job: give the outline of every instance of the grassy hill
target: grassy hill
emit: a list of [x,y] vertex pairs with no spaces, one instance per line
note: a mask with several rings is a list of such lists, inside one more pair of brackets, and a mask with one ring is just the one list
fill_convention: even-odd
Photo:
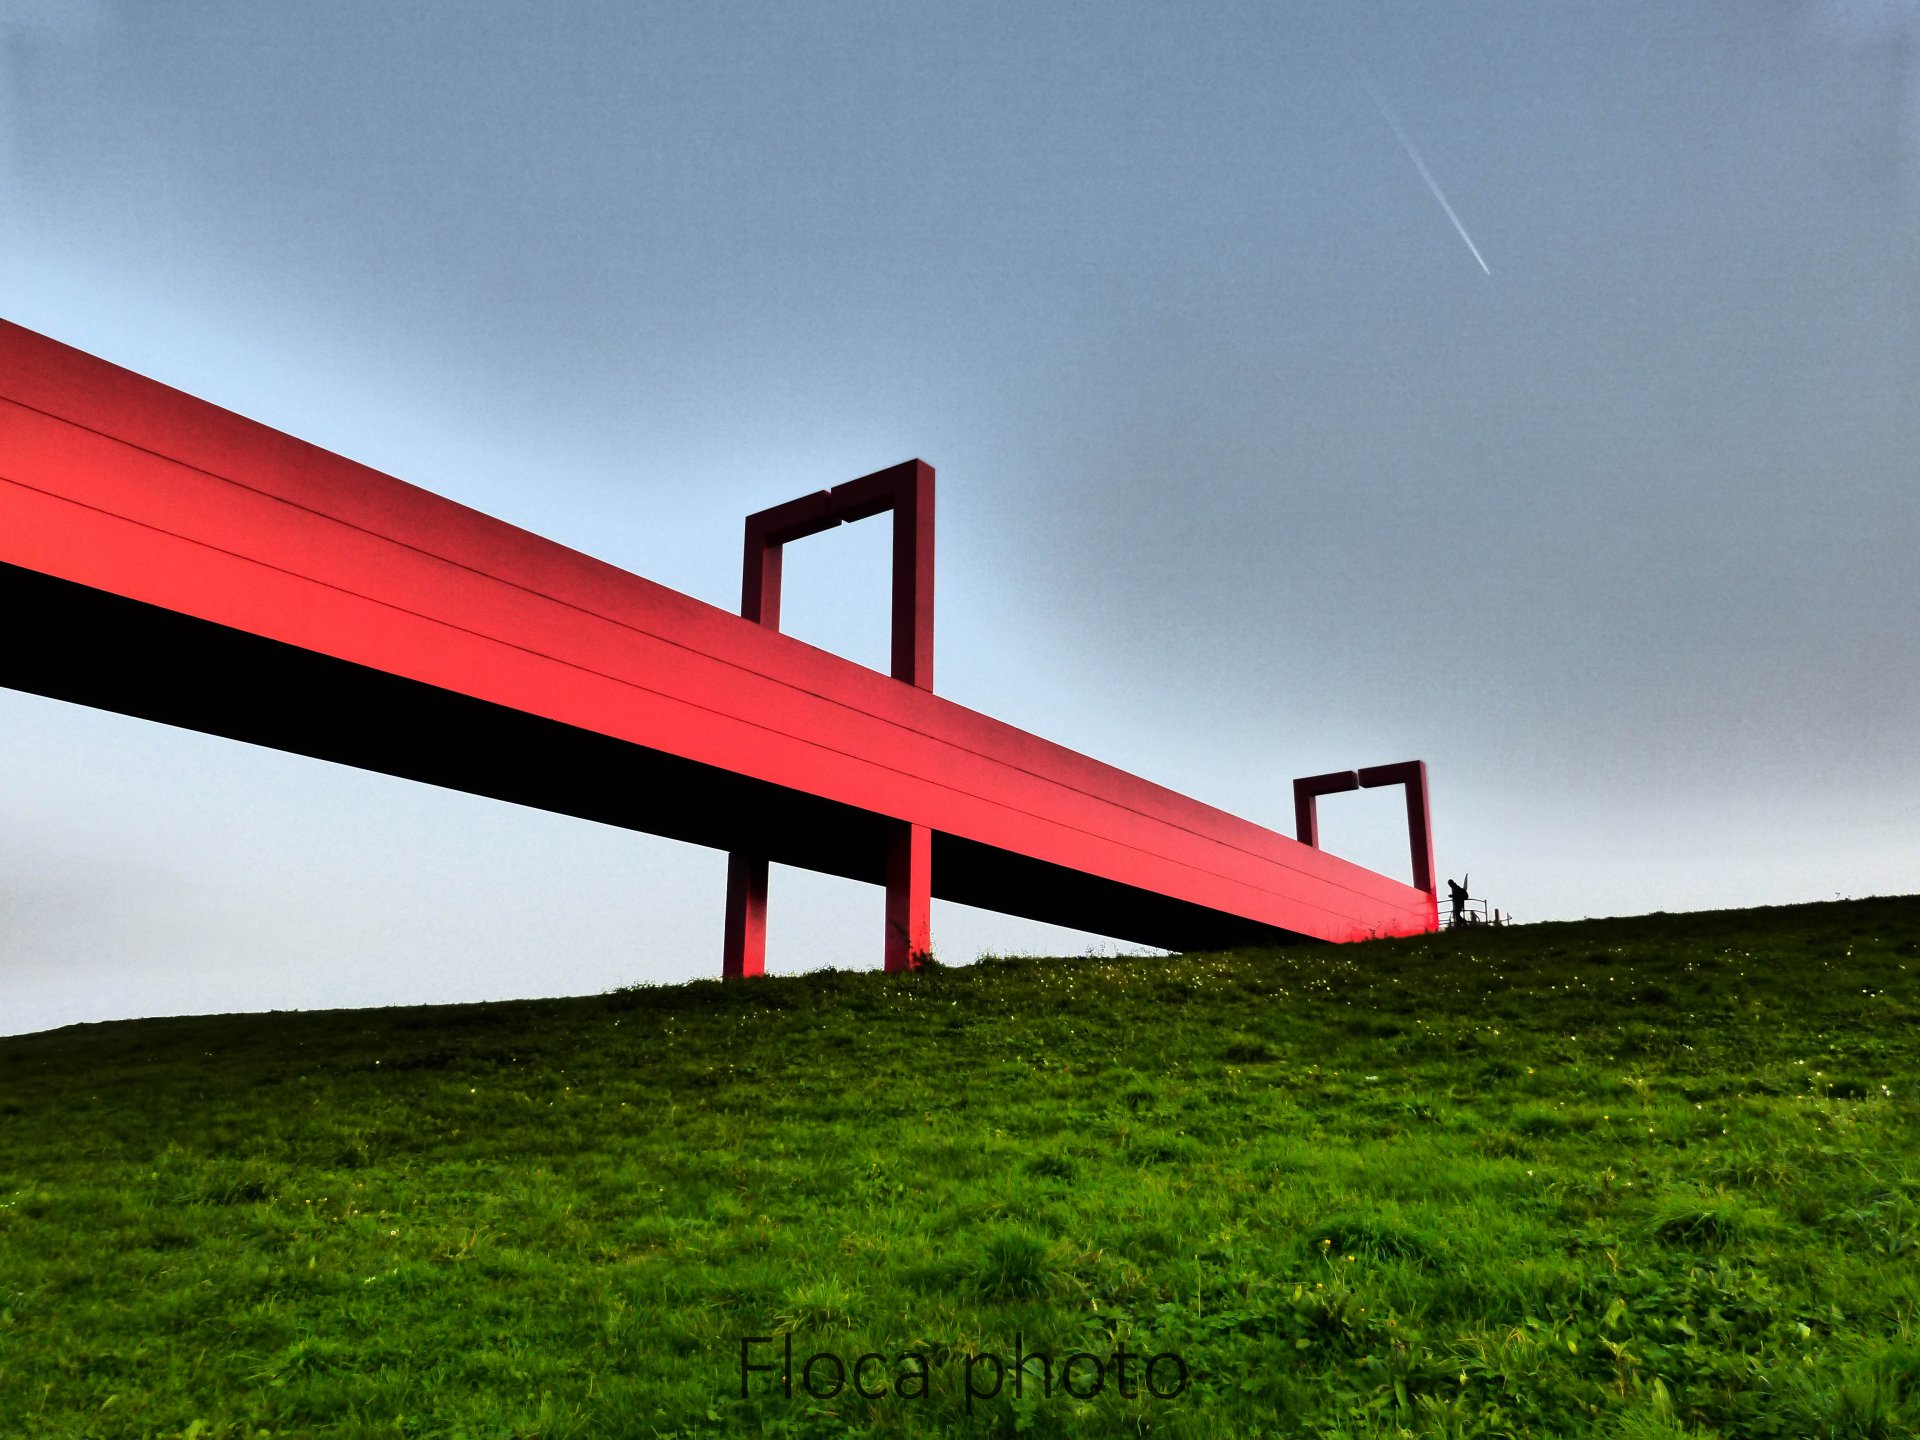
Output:
[[1008,960],[900,977],[855,973],[640,989],[572,1001],[106,1023],[0,1041],[0,1433],[38,1436],[511,1436],[902,1435],[1910,1437],[1920,1433],[1920,1108],[1920,898],[1498,929],[1348,947],[1155,959]]

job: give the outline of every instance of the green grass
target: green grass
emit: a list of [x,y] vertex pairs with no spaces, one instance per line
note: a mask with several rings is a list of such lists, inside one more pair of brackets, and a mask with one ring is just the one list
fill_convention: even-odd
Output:
[[[0,1041],[0,1433],[28,1436],[583,1436],[810,1435],[1906,1437],[1920,1434],[1920,1110],[1920,898],[1539,926],[1346,947],[1161,959],[1006,960],[898,977],[842,972],[727,986],[712,982],[553,1002],[123,1022]],[[1018,1337],[1026,1351],[1179,1355],[1191,1378],[1170,1400],[1106,1387],[1091,1401],[1036,1389],[967,1402]],[[879,1352],[866,1384],[927,1370],[925,1397],[811,1399],[760,1373],[740,1398],[739,1342],[757,1335],[756,1363]]]

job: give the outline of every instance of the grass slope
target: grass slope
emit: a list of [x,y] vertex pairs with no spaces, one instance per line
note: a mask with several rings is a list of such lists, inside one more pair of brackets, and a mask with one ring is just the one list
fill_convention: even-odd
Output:
[[[1540,926],[1345,947],[1163,959],[1001,961],[899,977],[854,973],[638,990],[562,1002],[121,1022],[0,1041],[0,1433],[40,1436],[467,1436],[913,1435],[1883,1437],[1920,1435],[1920,1110],[1920,898]],[[813,1397],[758,1372],[741,1398],[740,1343],[758,1364],[829,1351],[884,1398]],[[1059,1363],[1076,1351],[1110,1364],[1117,1342],[1135,1359],[1089,1400],[1062,1391]],[[1053,1362],[972,1405],[1015,1340]],[[1139,1354],[1178,1355],[1189,1380],[1171,1399],[1145,1393]]]

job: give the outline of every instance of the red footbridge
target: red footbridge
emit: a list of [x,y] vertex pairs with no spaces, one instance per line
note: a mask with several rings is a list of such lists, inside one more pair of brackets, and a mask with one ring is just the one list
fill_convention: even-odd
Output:
[[[1297,840],[1265,829],[933,694],[934,470],[917,459],[747,517],[741,615],[712,606],[0,320],[0,604],[10,619],[0,653],[2,686],[729,851],[722,974],[761,973],[770,861],[885,886],[885,968],[910,969],[928,952],[931,896],[1176,951],[1418,933],[1438,928],[1425,767],[1417,760],[1295,781]],[[778,632],[782,547],[828,528],[892,513],[892,674],[880,674]],[[1320,795],[1383,784],[1405,787],[1414,884],[1406,884],[1319,850],[1315,806]]]

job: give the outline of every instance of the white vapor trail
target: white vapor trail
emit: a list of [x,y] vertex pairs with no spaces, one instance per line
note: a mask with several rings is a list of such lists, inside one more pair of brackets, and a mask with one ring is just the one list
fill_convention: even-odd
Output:
[[1489,277],[1491,272],[1474,242],[1392,110],[1372,84],[1363,78],[1365,87],[1428,187],[1481,268]]

